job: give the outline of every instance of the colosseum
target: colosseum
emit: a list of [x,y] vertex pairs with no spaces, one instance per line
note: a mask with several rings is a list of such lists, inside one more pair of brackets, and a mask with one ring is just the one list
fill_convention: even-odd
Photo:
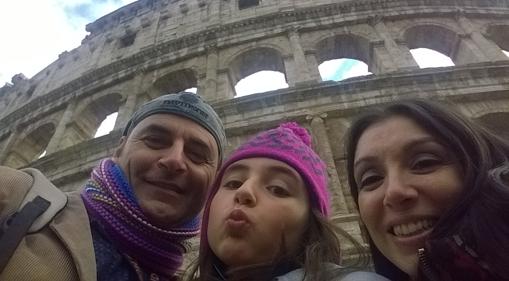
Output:
[[[448,102],[467,115],[509,137],[509,57],[502,52],[509,50],[509,2],[505,0],[320,0],[308,1],[278,0],[139,0],[102,17],[86,26],[89,34],[76,49],[63,52],[57,60],[29,79],[21,75],[13,76],[12,83],[0,88],[0,163],[12,167],[30,166],[40,169],[62,190],[73,190],[83,185],[95,163],[111,154],[129,117],[140,104],[162,94],[196,87],[198,94],[211,103],[225,122],[230,151],[254,133],[274,126],[283,121],[296,121],[309,129],[314,139],[313,145],[327,163],[334,211],[333,220],[362,242],[363,236],[354,204],[346,184],[344,165],[343,137],[352,119],[359,113],[392,100],[408,97],[419,97]],[[287,88],[239,97],[234,87],[240,80],[264,69],[283,73]],[[356,59],[366,64],[371,74],[339,81],[322,81],[318,66],[324,62],[342,58]],[[427,48],[448,56],[455,66],[420,69],[410,51],[418,48]],[[113,131],[106,135],[94,138],[95,132],[107,115],[118,112]]]

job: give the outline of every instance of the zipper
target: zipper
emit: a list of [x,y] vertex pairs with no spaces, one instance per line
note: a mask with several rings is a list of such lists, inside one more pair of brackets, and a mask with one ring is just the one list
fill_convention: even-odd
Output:
[[427,280],[432,281],[439,281],[432,269],[429,263],[429,260],[425,252],[425,248],[421,248],[419,249],[418,250],[419,266],[421,271],[424,275]]

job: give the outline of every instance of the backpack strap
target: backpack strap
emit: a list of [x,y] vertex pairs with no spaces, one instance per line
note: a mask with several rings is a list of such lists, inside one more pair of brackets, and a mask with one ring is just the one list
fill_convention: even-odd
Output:
[[30,168],[22,169],[22,171],[32,176],[34,180],[34,184],[29,190],[20,206],[19,210],[27,203],[34,200],[38,196],[43,197],[51,203],[48,209],[37,218],[29,228],[28,233],[34,233],[39,231],[46,225],[51,222],[58,212],[60,212],[65,206],[68,200],[67,195],[61,190],[56,187],[38,170]]
[[0,272],[2,272],[14,252],[32,224],[41,214],[47,210],[50,205],[50,202],[40,196],[36,196],[33,200],[24,205],[22,209],[11,216],[11,217],[7,222],[6,228],[3,232],[0,238],[0,254]]

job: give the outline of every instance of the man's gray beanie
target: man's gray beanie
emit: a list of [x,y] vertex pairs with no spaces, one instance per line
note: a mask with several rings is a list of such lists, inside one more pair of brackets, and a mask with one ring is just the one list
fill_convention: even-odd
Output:
[[222,162],[223,151],[226,144],[226,138],[222,121],[212,107],[201,99],[201,97],[196,94],[185,92],[179,92],[181,93],[163,95],[144,104],[134,113],[124,129],[123,136],[128,136],[136,125],[142,120],[151,115],[161,113],[173,114],[188,118],[194,121],[209,131],[216,140],[219,149],[219,158]]

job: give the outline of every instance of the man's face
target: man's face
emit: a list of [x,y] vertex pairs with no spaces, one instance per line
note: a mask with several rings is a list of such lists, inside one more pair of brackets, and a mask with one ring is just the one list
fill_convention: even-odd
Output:
[[172,227],[192,218],[199,213],[204,203],[208,188],[214,179],[219,162],[218,146],[213,136],[204,128],[190,119],[170,114],[154,114],[142,120],[132,131],[128,137],[123,137],[119,146],[116,150],[113,159],[122,169],[133,189],[142,210],[151,223],[162,228]]

